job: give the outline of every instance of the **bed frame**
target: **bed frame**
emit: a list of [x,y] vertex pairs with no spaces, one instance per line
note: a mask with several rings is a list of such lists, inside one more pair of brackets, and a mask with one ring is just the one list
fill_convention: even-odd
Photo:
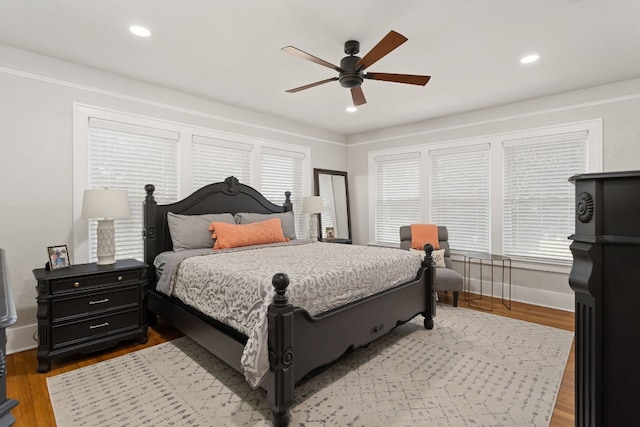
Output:
[[[285,426],[289,424],[290,408],[294,404],[294,385],[312,371],[333,362],[348,351],[365,345],[419,314],[424,315],[424,328],[433,329],[435,313],[435,265],[430,255],[432,247],[425,245],[428,254],[415,280],[314,317],[304,310],[289,304],[286,291],[290,281],[285,273],[274,274],[272,281],[276,293],[268,311],[268,342],[270,370],[260,386],[266,390],[274,426]],[[223,182],[211,184],[200,189],[181,201],[159,206],[152,195],[156,188],[150,184],[145,186],[146,196],[143,208],[144,220],[144,250],[145,262],[152,266],[156,254],[173,249],[167,222],[167,213],[193,214],[253,212],[258,213],[275,213],[291,211],[290,192],[286,192],[286,200],[283,206],[273,204],[255,189],[239,183],[235,177],[229,177]],[[247,337],[235,330],[155,290],[156,274],[153,270],[147,297],[150,325],[154,324],[157,314],[236,370],[241,371],[240,360]]]

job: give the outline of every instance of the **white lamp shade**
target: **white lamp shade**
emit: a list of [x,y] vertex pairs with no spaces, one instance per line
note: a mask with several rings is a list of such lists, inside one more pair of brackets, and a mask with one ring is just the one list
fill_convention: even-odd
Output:
[[302,213],[315,214],[323,212],[323,205],[321,196],[309,196],[307,197],[303,197],[301,201],[301,209]]
[[82,213],[82,218],[108,218],[112,219],[121,218],[127,218],[130,216],[128,194],[126,190],[100,189],[84,190]]

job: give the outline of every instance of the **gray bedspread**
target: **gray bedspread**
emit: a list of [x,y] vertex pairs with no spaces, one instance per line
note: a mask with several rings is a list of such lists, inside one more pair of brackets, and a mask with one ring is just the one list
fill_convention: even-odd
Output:
[[271,281],[274,274],[283,272],[288,274],[291,282],[287,293],[291,304],[305,309],[313,316],[409,281],[415,279],[421,264],[420,256],[413,252],[398,249],[301,241],[294,241],[284,244],[265,245],[220,251],[202,250],[193,255],[180,252],[167,256],[163,274],[157,288],[166,294],[175,296],[185,303],[247,335],[248,340],[243,353],[241,364],[246,379],[254,387],[258,386],[269,369],[267,345],[267,309],[272,300],[274,292]]

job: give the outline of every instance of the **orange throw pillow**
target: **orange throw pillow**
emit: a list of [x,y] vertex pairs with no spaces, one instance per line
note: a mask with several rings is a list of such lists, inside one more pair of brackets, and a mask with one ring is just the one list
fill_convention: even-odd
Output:
[[281,222],[279,218],[273,218],[268,220],[247,224],[231,224],[220,222],[212,222],[209,226],[208,230],[213,232],[212,237],[216,240],[213,249],[221,249],[263,244],[289,241],[283,234]]
[[424,245],[428,243],[432,245],[435,249],[439,249],[438,229],[436,224],[411,224],[411,235],[412,237],[411,248],[423,250]]

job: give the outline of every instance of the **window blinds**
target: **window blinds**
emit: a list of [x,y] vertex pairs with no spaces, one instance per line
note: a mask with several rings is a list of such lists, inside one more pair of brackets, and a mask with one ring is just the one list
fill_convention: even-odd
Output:
[[244,143],[227,141],[219,139],[194,135],[192,139],[192,157],[193,191],[211,183],[220,182],[230,176],[235,176],[241,183],[250,185],[251,181],[251,153],[253,149],[253,145]]
[[303,228],[304,220],[301,211],[301,200],[303,189],[302,173],[304,154],[297,152],[263,147],[261,151],[261,171],[260,186],[261,192],[267,199],[276,204],[283,204],[285,201],[285,192],[290,191],[295,219],[296,235],[301,236],[305,235]]
[[484,144],[473,147],[466,147],[459,149],[434,150],[430,152],[430,200],[429,204],[430,214],[430,222],[448,227],[450,246],[455,250],[464,250],[489,252],[491,247],[490,232],[490,169],[489,144]]
[[399,233],[399,227],[421,222],[420,183],[420,152],[398,155],[374,157],[376,173],[375,230],[375,243],[400,245]]
[[587,131],[536,138],[504,142],[504,254],[515,257],[560,260],[570,262],[572,258],[567,237],[574,231],[574,187],[568,182],[568,178],[575,174],[586,172]]
[[[115,219],[116,239],[116,259],[130,258],[143,259],[143,249],[142,230],[143,226],[142,207],[145,196],[144,185],[151,183],[156,187],[154,195],[158,203],[169,203],[177,200],[178,187],[177,150],[179,133],[91,118],[89,122],[89,188],[107,188],[127,190],[130,204],[130,219]],[[89,231],[90,260],[95,262],[97,246],[96,232],[97,220],[89,220]]]

